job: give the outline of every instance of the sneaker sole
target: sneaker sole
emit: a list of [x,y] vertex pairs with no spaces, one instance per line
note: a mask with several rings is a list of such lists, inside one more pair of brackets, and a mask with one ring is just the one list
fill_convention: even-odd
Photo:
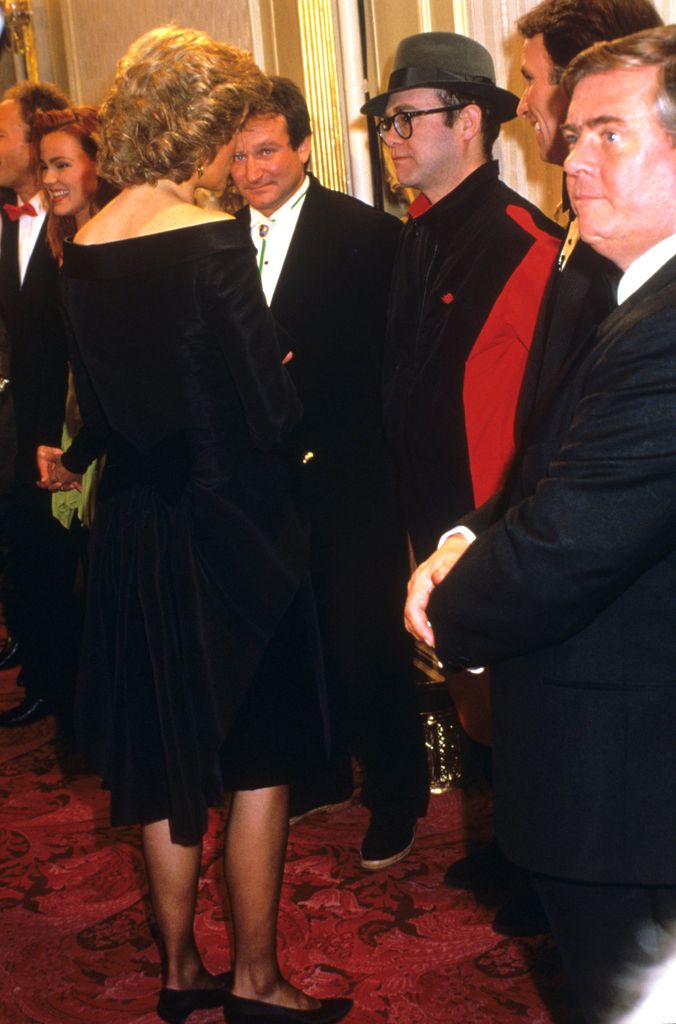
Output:
[[331,812],[349,808],[353,803],[352,796],[351,798],[335,803],[331,803],[311,808],[289,819],[289,825],[292,826],[309,816],[322,812]]
[[410,852],[414,844],[415,836],[404,849],[389,857],[378,860],[368,860],[360,856],[360,863],[363,870],[370,871],[376,871],[393,865],[404,859]]

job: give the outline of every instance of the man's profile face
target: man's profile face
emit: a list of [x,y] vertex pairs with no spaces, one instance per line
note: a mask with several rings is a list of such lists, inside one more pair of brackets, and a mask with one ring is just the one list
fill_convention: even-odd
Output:
[[561,125],[566,118],[568,98],[561,85],[553,83],[554,65],[546,49],[542,33],[523,40],[522,49],[521,71],[525,84],[517,109],[517,114],[528,121],[533,128],[542,161],[562,165],[567,153],[567,147],[561,134]]
[[582,238],[624,270],[639,256],[658,242],[676,232],[676,142],[658,120],[654,108],[659,68],[641,67],[590,75],[580,81],[573,93],[564,132],[570,151],[564,165],[571,202],[577,214]]
[[21,116],[20,104],[14,100],[5,100],[0,103],[0,186],[19,192],[25,191],[27,187],[31,192],[35,184],[36,166],[32,151],[27,139],[28,129]]
[[264,117],[253,117],[247,120],[243,128],[237,135],[231,173],[235,186],[249,205],[268,217],[283,205],[299,188],[305,176],[305,167],[310,155],[310,137],[305,138],[296,150],[291,147],[285,116],[280,115]]
[[[407,139],[402,139],[392,126],[385,134],[383,141],[389,147],[399,183],[404,186],[420,190],[434,203],[450,192],[466,174],[462,165],[463,157],[455,125],[451,128],[446,123],[447,113],[437,113],[411,119],[412,135]],[[390,117],[399,112],[434,109],[444,105],[437,90],[432,88],[417,88],[390,94],[384,116]]]

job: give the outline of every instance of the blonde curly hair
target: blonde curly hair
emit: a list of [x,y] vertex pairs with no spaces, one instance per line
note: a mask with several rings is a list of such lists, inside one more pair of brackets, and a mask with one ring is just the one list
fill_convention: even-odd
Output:
[[121,188],[166,179],[179,183],[188,180],[199,167],[209,163],[223,144],[229,141],[238,129],[250,105],[264,101],[271,90],[269,81],[247,52],[229,44],[217,42],[202,32],[169,25],[150,31],[135,41],[119,63],[114,84],[101,109],[101,145],[99,151],[99,172]]

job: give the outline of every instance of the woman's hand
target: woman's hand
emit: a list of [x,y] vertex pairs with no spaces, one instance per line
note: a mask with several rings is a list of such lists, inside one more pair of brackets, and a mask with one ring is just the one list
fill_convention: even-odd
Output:
[[82,475],[70,472],[63,466],[61,458],[63,454],[62,449],[45,446],[39,446],[37,450],[37,463],[40,476],[37,486],[53,492],[72,490],[81,490]]

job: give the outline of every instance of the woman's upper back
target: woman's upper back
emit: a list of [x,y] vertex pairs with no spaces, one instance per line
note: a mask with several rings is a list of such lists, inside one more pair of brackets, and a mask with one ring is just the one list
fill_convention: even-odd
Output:
[[179,185],[160,182],[155,186],[146,185],[125,189],[109,203],[76,234],[75,244],[90,245],[104,244],[211,223],[218,223],[232,219],[229,215],[217,210],[204,210],[191,203]]
[[88,245],[65,243],[62,294],[80,363],[87,371],[78,381],[78,393],[90,385],[110,427],[127,438],[138,450],[147,450],[173,430],[191,426],[233,425],[231,417],[246,423],[252,440],[264,448],[276,442],[297,416],[297,403],[281,360],[275,330],[263,296],[249,232],[233,218],[216,218],[173,229]]

